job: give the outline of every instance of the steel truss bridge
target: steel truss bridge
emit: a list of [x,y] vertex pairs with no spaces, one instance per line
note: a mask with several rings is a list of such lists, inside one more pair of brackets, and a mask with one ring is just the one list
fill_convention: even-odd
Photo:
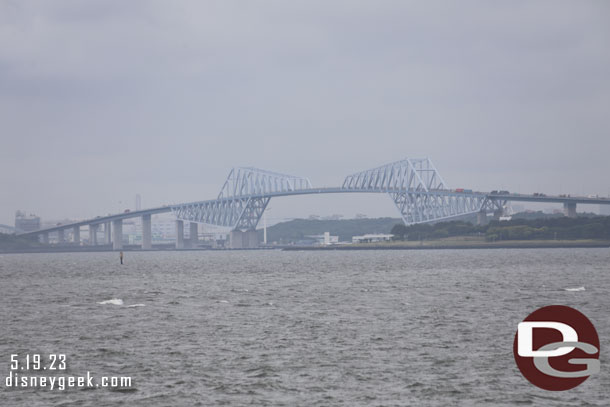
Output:
[[298,177],[265,171],[254,168],[236,168],[231,171],[217,199],[175,205],[170,208],[178,219],[227,227],[239,230],[248,230],[255,229],[271,198],[283,196],[337,193],[383,193],[389,195],[393,201],[406,225],[435,221],[487,210],[501,209],[506,201],[484,193],[460,192],[449,189],[430,159],[406,159],[372,169],[348,175],[340,187],[313,188],[308,178]]
[[[489,212],[500,214],[508,201],[552,202],[564,204],[564,211],[567,216],[576,216],[576,204],[610,204],[610,199],[585,197],[532,195],[496,192],[490,193],[450,188],[429,158],[406,158],[382,166],[348,175],[339,187],[314,188],[308,178],[295,176],[246,167],[232,168],[216,199],[207,200],[173,205],[100,217],[25,233],[20,235],[39,235],[48,240],[48,232],[59,232],[61,241],[64,230],[74,229],[75,240],[80,238],[80,226],[90,226],[90,233],[94,233],[98,226],[104,224],[108,243],[111,239],[110,228],[111,221],[115,232],[114,241],[121,240],[121,220],[141,216],[143,223],[143,248],[150,248],[150,215],[172,211],[180,225],[185,221],[191,222],[191,227],[200,223],[230,228],[235,231],[248,231],[255,230],[264,212],[272,198],[285,196],[338,193],[386,193],[393,201],[405,225],[439,221],[476,213],[485,215]],[[182,225],[177,231],[182,234]],[[115,244],[115,249],[123,246]]]

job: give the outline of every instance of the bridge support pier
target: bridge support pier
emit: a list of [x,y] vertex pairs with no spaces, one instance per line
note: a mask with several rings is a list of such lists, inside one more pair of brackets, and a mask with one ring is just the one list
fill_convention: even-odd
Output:
[[250,230],[246,231],[244,236],[247,240],[247,248],[258,248],[259,246],[259,239],[258,234],[256,230]]
[[146,214],[148,215],[143,215],[141,219],[142,223],[142,250],[148,250],[152,249],[152,229],[151,214]]
[[65,240],[65,236],[64,229],[60,229],[59,231],[58,229],[58,243],[64,243]]
[[122,221],[123,220],[119,219],[117,220],[113,220],[112,223],[113,239],[113,250],[122,250],[123,248],[122,229]]
[[574,202],[564,202],[563,207],[564,211],[564,215],[568,217],[573,218],[577,217],[576,207],[576,203]]
[[100,225],[94,224],[90,224],[89,226],[88,224],[89,230],[89,245],[94,246],[98,244],[97,239],[97,234],[98,226]]
[[76,245],[80,245],[80,226],[75,226],[73,229],[73,243]]
[[234,230],[230,232],[230,248],[233,249],[258,248],[259,246],[258,232],[255,230],[239,231],[241,230]]
[[49,233],[47,232],[45,232],[41,234],[41,239],[42,243],[47,244],[49,244]]
[[110,222],[106,222],[104,226],[104,236],[105,234],[104,242],[106,245],[110,245],[112,241],[111,228],[111,224]]
[[495,209],[493,213],[493,217],[495,220],[499,220],[503,215],[503,209],[499,208],[501,209]]
[[233,230],[230,232],[229,239],[229,247],[232,249],[239,249],[244,248],[243,241],[243,232],[239,230]]
[[183,249],[184,247],[184,222],[181,220],[176,220],[176,241],[175,245],[176,249]]
[[486,211],[481,211],[477,213],[477,225],[481,226],[487,224],[487,215]]
[[196,248],[198,244],[199,239],[198,238],[198,223],[194,222],[190,222],[189,227],[189,232],[190,236],[189,241],[189,247],[192,248]]

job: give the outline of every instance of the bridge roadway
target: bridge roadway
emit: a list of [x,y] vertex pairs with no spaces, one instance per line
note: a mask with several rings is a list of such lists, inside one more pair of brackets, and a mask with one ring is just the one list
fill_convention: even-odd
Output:
[[[87,225],[90,229],[90,235],[96,235],[98,225],[105,225],[107,245],[112,240],[116,240],[122,235],[122,221],[129,218],[142,217],[143,222],[147,222],[143,245],[144,248],[150,248],[151,244],[150,228],[151,216],[170,212],[174,209],[185,206],[218,203],[225,201],[233,201],[237,199],[246,199],[269,198],[287,196],[338,193],[399,193],[404,191],[397,189],[352,189],[340,187],[323,187],[295,190],[276,191],[269,193],[239,196],[186,203],[126,212],[93,218],[71,223],[61,224],[29,232],[19,233],[20,236],[43,236],[43,241],[48,242],[48,233],[59,232],[59,240],[63,242],[63,231],[72,229],[74,233],[74,239],[80,241],[80,228]],[[534,202],[563,203],[566,216],[576,216],[576,204],[610,204],[610,198],[598,197],[570,196],[547,196],[511,193],[505,194],[478,192],[466,192],[444,189],[426,191],[425,193],[430,195],[445,196],[458,196],[463,197],[467,196],[483,198],[493,201],[511,201]],[[113,224],[115,231],[114,239],[110,236],[110,224]],[[183,246],[182,237],[178,237],[177,246]],[[178,220],[178,230],[183,231],[182,221]],[[114,249],[120,249],[123,244],[115,244]],[[97,244],[97,237],[91,244]],[[192,228],[190,232],[195,232],[197,228]]]

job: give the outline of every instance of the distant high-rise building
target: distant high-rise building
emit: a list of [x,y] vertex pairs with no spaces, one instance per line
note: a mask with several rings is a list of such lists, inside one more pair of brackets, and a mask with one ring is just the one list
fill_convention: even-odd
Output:
[[137,210],[141,210],[141,196],[140,194],[136,194],[135,199],[135,209]]
[[606,216],[610,216],[610,205],[600,205],[599,212],[602,215]]
[[27,232],[34,231],[40,229],[40,218],[32,214],[28,215],[22,211],[17,211],[15,218],[15,232]]

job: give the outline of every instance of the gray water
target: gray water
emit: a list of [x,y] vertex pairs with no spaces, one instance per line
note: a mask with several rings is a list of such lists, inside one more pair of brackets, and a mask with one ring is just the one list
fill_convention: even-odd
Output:
[[[126,265],[119,266],[117,253],[0,255],[0,406],[191,406],[238,405],[332,406],[453,405],[533,405],[566,406],[607,405],[610,393],[609,323],[610,297],[610,249],[483,250],[304,252],[257,251],[209,252],[126,252]],[[536,388],[522,377],[514,362],[512,346],[517,324],[538,307],[554,304],[570,305],[587,315],[597,328],[601,344],[601,372],[575,389],[564,392],[549,392]],[[10,354],[67,354],[68,374],[132,376],[132,389],[97,389],[90,390],[6,389],[4,379],[8,374]],[[121,298],[123,305],[98,303]],[[583,286],[586,290],[571,292],[564,289]]]

